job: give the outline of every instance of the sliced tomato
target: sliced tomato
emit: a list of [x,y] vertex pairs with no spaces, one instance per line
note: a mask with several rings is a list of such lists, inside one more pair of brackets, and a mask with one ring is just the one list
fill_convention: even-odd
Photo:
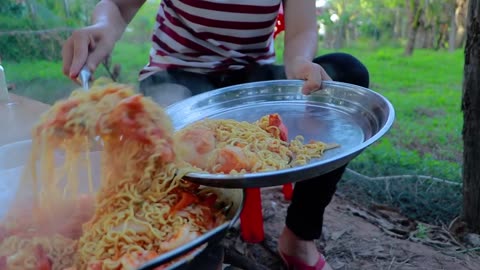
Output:
[[51,270],[52,268],[52,263],[44,249],[41,245],[37,245],[35,249],[35,255],[37,262],[37,269],[40,270]]
[[193,194],[189,192],[183,191],[181,191],[180,196],[181,196],[179,201],[173,206],[171,210],[171,214],[172,214],[180,210],[185,208],[194,203],[198,202],[198,198]]
[[7,268],[7,256],[0,256],[0,270],[6,270]]
[[214,205],[218,198],[217,194],[213,193],[212,193],[208,195],[202,200],[202,204],[208,207],[213,208]]
[[87,269],[88,270],[102,270],[103,262],[92,262],[88,264]]
[[279,114],[270,114],[269,117],[269,125],[272,126],[278,127],[278,128],[280,131],[280,135],[279,135],[281,140],[286,141],[288,140],[288,130],[286,126],[284,124]]

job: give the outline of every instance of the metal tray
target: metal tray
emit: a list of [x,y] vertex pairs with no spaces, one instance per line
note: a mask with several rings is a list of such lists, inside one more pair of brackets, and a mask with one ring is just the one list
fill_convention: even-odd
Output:
[[[207,232],[194,240],[171,251],[163,254],[145,264],[139,269],[152,269],[173,260],[178,259],[175,263],[169,266],[166,270],[179,270],[184,268],[210,244],[216,243],[223,239],[227,232],[238,220],[244,204],[244,191],[240,189],[225,189],[213,188],[213,191],[220,195],[219,197],[226,199],[233,204],[227,214],[227,221],[221,225]],[[8,210],[15,201],[15,195],[19,187],[20,182],[24,167],[27,162],[31,148],[31,140],[25,140],[0,147],[0,161],[5,161],[0,164],[0,223],[5,216]],[[94,177],[94,185],[96,189],[99,187],[98,177],[100,174],[100,152],[92,152],[91,157],[92,173]],[[87,178],[86,170],[79,170],[78,175],[79,180]],[[80,190],[86,192],[88,188],[85,181],[80,184]],[[56,162],[63,162],[63,157],[60,153],[56,158]],[[182,258],[178,258],[190,252],[192,253]]]
[[273,113],[279,113],[289,131],[290,139],[299,134],[304,136],[306,141],[312,140],[318,140],[328,143],[338,143],[341,147],[324,152],[324,156],[318,159],[313,159],[309,164],[292,168],[274,171],[236,175],[197,173],[190,173],[185,177],[190,181],[205,185],[227,188],[241,188],[274,186],[314,178],[347,164],[367,147],[382,137],[390,128],[394,121],[395,113],[392,104],[383,96],[369,89],[354,85],[332,81],[324,82],[324,89],[309,95],[300,94],[303,81],[293,80],[275,80],[237,85],[216,90],[197,95],[173,104],[166,108],[176,130],[180,129],[190,124],[205,118],[218,119],[230,119],[253,122],[265,115]]

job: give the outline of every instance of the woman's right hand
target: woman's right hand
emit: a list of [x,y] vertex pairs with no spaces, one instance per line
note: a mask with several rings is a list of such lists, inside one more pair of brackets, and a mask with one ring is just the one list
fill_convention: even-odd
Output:
[[84,65],[93,73],[101,61],[102,62],[112,51],[116,41],[114,34],[115,30],[110,28],[105,24],[97,24],[74,31],[72,34],[66,41],[63,46],[62,52],[63,64],[63,73],[70,78],[75,81],[81,69]]

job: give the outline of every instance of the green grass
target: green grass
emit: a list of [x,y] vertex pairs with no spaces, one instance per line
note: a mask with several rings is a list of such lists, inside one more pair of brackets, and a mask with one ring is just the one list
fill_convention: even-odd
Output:
[[[456,182],[461,182],[461,172],[463,147],[461,133],[463,122],[461,107],[463,68],[463,54],[461,50],[451,53],[443,51],[417,50],[411,58],[402,56],[403,49],[384,48],[372,50],[361,47],[344,50],[356,56],[367,66],[371,74],[371,88],[388,98],[393,104],[396,114],[395,124],[386,136],[366,150],[350,163],[349,168],[368,176],[421,175],[431,176]],[[368,181],[346,175],[346,179],[340,183],[339,189],[355,199],[365,202],[383,203],[396,206],[409,216],[426,222],[437,223],[447,223],[460,213],[462,204],[462,186],[453,186],[410,178],[385,181]]]
[[[5,62],[2,63],[9,83],[15,84],[15,89],[13,92],[50,104],[61,98],[67,97],[73,90],[79,87],[62,74],[62,61],[53,62],[41,61],[34,61],[32,62],[13,63]],[[135,43],[119,42],[112,53],[112,64],[120,64],[122,69],[119,78],[119,82],[136,85],[139,70],[147,63],[149,50],[148,44],[143,43],[139,44]],[[109,76],[105,68],[100,64],[95,75],[96,77]]]
[[[401,48],[377,48],[364,46],[342,50],[356,56],[367,66],[371,75],[371,88],[388,98],[396,109],[396,121],[389,133],[378,142],[370,147],[354,160],[348,167],[369,176],[410,175],[425,175],[461,182],[462,143],[461,136],[462,123],[461,102],[463,67],[463,51],[457,51],[452,53],[444,51],[416,50],[412,57],[403,57]],[[461,187],[434,185],[429,182],[419,182],[415,180],[398,180],[391,183],[362,181],[347,176],[340,186],[341,190],[366,200],[396,205],[414,217],[433,222],[446,221],[458,214],[461,208]],[[15,92],[49,103],[66,96],[73,89],[77,87],[61,74],[61,62],[50,62],[39,61],[28,63],[3,63],[9,82],[17,85]],[[136,85],[138,72],[147,61],[149,49],[148,43],[129,42],[121,41],[116,47],[112,57],[112,64],[121,64],[122,69],[120,81]],[[97,77],[106,75],[104,68],[100,67]],[[277,44],[278,56],[283,50],[281,44]],[[319,49],[320,54],[332,52],[332,50]],[[279,55],[278,62],[282,60]]]
[[[463,70],[463,55],[460,50],[453,53],[424,50],[417,50],[413,57],[403,57],[401,49],[387,49],[372,52],[364,51],[350,51],[364,62],[371,73],[371,88],[388,98],[396,109],[396,121],[394,126],[386,137],[369,149],[354,162],[353,167],[360,169],[368,169],[370,175],[411,174],[424,174],[456,181],[461,181],[461,173],[460,166],[462,155],[461,129],[462,125],[461,101]],[[375,164],[385,162],[398,165],[385,168],[379,167]]]

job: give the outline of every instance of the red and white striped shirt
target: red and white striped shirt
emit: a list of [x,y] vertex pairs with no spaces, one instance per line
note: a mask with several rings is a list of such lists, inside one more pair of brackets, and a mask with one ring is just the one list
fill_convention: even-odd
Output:
[[156,19],[155,30],[152,36],[153,45],[150,52],[150,60],[140,73],[141,80],[159,71],[171,68],[180,68],[187,71],[202,73],[216,71],[240,69],[252,63],[265,64],[275,62],[274,41],[273,43],[275,27],[281,4],[281,0],[162,0]]

